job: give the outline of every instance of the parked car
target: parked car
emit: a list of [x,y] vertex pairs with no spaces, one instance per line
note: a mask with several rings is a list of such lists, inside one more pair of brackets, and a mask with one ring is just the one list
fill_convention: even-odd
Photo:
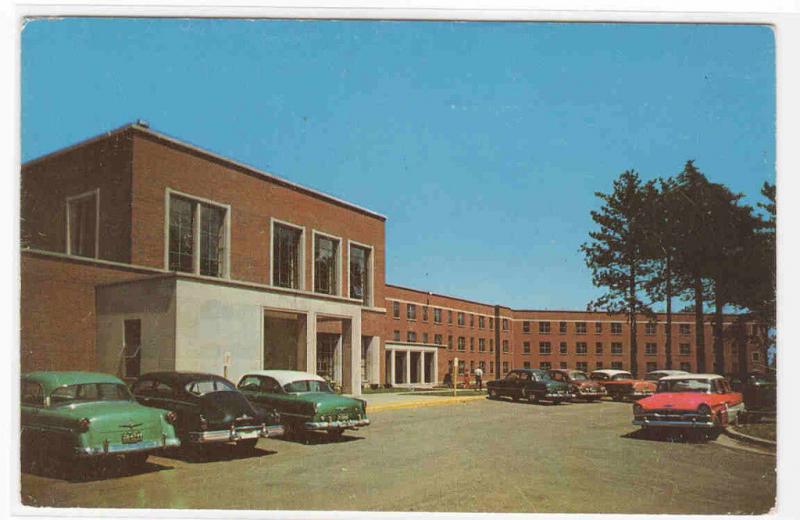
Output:
[[652,381],[638,380],[634,379],[631,373],[623,370],[607,369],[594,370],[590,375],[591,379],[600,383],[605,389],[609,397],[616,401],[622,401],[627,399],[636,400],[653,394],[656,389],[656,384]]
[[150,453],[160,449],[180,445],[173,426],[177,416],[170,411],[145,407],[138,404],[122,381],[112,375],[87,372],[32,372],[21,376],[21,436],[22,458],[26,464],[35,456],[42,462],[70,462],[80,458],[99,458],[120,454],[130,465],[143,465]]
[[603,386],[596,381],[591,380],[585,372],[579,370],[559,369],[553,369],[549,371],[550,378],[556,381],[562,381],[567,383],[573,400],[580,399],[589,402],[599,399],[607,395],[606,391]]
[[242,377],[237,385],[239,390],[255,405],[274,407],[280,414],[281,420],[288,433],[298,438],[311,431],[326,432],[333,438],[339,437],[346,430],[353,430],[370,425],[370,421],[366,413],[367,404],[364,400],[336,394],[324,378],[318,375],[299,371],[281,370],[251,371]]
[[512,369],[505,378],[487,382],[487,389],[490,398],[494,399],[505,396],[511,397],[514,401],[524,399],[532,402],[543,401],[548,401],[554,404],[559,404],[572,398],[567,382],[553,380],[545,369]]
[[774,376],[756,372],[749,373],[742,387],[742,391],[744,400],[745,407],[748,412],[775,412],[776,408],[776,390],[777,384]]
[[683,370],[663,369],[665,370],[656,370],[648,372],[644,377],[644,380],[649,381],[657,381],[664,377],[674,375],[684,375],[689,373]]
[[712,374],[686,374],[665,377],[659,380],[656,394],[638,401],[633,406],[633,424],[646,428],[698,430],[709,435],[714,435],[728,424],[737,421],[738,415],[744,408],[742,394],[732,390],[728,381],[720,375]]
[[233,443],[238,449],[249,450],[255,447],[260,437],[270,437],[282,435],[284,431],[277,413],[273,410],[255,409],[236,388],[233,383],[222,377],[212,374],[185,372],[155,372],[140,376],[132,386],[133,394],[140,403],[147,406],[167,409],[176,414],[176,431],[185,447],[196,454],[203,450],[203,446]]

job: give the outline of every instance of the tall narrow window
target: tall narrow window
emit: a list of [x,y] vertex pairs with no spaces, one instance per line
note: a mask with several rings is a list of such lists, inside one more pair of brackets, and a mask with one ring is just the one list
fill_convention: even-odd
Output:
[[297,289],[301,289],[302,251],[302,230],[297,228],[275,223],[273,229],[274,234],[273,241],[273,285],[281,287]]
[[226,241],[226,216],[227,210],[223,207],[199,202],[182,196],[170,195],[169,210],[168,267],[172,271],[198,273],[206,276],[221,277],[225,275],[225,265],[227,256]]
[[124,378],[138,378],[140,374],[141,362],[141,320],[138,319],[124,320]]
[[370,279],[371,275],[370,268],[370,258],[371,250],[367,248],[354,245],[351,245],[349,257],[350,267],[349,286],[350,284],[350,297],[362,301],[364,305],[370,305]]
[[87,194],[67,199],[68,254],[93,258],[97,257],[97,238],[98,224],[97,220],[98,208],[97,190]]
[[339,241],[329,237],[321,235],[315,235],[314,246],[314,287],[315,292],[320,293],[333,295],[338,294],[338,273]]

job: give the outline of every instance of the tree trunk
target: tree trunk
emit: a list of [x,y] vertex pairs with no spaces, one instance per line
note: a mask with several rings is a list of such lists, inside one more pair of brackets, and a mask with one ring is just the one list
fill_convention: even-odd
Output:
[[703,299],[703,294],[702,279],[697,275],[694,280],[695,325],[696,349],[696,373],[704,373],[706,370],[705,349],[704,326]]
[[746,380],[748,371],[748,346],[750,342],[748,341],[747,324],[746,322],[739,322],[737,326],[736,342],[738,351],[739,376],[743,384]]
[[631,265],[629,280],[629,301],[628,310],[630,337],[630,354],[631,372],[634,377],[637,377],[638,371],[638,361],[637,330],[637,319],[635,303],[636,299],[636,288],[635,265]]
[[666,341],[665,345],[666,369],[672,369],[672,305],[671,307],[672,293],[671,266],[671,259],[669,255],[666,258],[665,274],[666,278]]
[[714,372],[721,375],[725,373],[723,341],[723,315],[724,299],[721,291],[719,281],[714,281],[714,298],[715,302],[713,331],[714,331],[713,347],[714,357]]

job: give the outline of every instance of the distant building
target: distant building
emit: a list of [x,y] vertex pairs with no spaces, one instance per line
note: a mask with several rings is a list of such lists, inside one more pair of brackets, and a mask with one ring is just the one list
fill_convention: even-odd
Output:
[[[208,152],[135,123],[25,163],[22,168],[21,239],[21,369],[92,369],[131,378],[152,370],[200,370],[237,378],[246,371],[262,367],[300,369],[319,373],[340,384],[345,392],[359,393],[363,384],[429,385],[441,381],[455,357],[468,374],[480,365],[489,375],[516,367],[629,368],[627,326],[623,320],[597,312],[516,310],[385,284],[385,216]],[[639,372],[665,366],[663,319],[653,326],[642,323],[639,332]],[[673,367],[695,369],[694,321],[690,315],[674,315]],[[752,343],[730,340],[726,344],[726,371],[738,371],[736,348],[744,345],[749,370],[761,366],[761,353]],[[711,326],[705,326],[707,368],[713,367]]]

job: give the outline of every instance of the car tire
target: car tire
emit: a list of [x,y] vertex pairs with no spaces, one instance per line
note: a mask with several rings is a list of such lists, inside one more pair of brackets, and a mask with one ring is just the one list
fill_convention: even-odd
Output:
[[520,398],[526,400],[526,401],[530,401],[530,398],[528,392],[526,388],[522,388],[520,392]]
[[623,401],[623,397],[622,394],[618,393],[614,393],[612,396],[612,400],[616,402],[621,402]]
[[498,399],[498,395],[496,390],[492,388],[491,387],[488,391],[488,398],[491,399],[495,400]]
[[530,395],[529,399],[529,403],[530,402],[535,404],[539,402],[539,398],[538,394],[534,392],[534,393]]

